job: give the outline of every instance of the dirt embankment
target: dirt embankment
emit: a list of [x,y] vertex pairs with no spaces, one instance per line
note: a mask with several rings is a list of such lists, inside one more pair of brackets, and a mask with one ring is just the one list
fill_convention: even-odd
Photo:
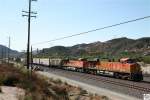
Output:
[[[32,77],[29,78],[27,74],[27,71],[22,67],[17,68],[12,65],[5,65],[0,64],[0,86],[7,86],[16,87],[19,89],[23,89],[24,91],[24,98],[20,99],[19,97],[18,100],[107,100],[109,99],[105,96],[101,96],[90,94],[86,91],[78,87],[72,86],[66,83],[67,82],[63,82],[60,80],[48,79],[50,78],[43,77],[34,73],[32,73]],[[2,90],[0,94],[3,94],[3,90]],[[8,93],[9,95],[9,92]]]

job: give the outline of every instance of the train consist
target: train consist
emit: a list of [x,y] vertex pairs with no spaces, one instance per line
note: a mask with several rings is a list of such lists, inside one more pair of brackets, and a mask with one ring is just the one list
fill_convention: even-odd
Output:
[[117,62],[109,61],[101,61],[97,59],[98,60],[92,61],[88,61],[84,59],[75,60],[71,60],[67,59],[68,60],[61,59],[39,58],[34,58],[33,60],[33,64],[44,65],[50,67],[60,68],[63,69],[76,71],[85,73],[96,74],[106,75],[110,75],[116,78],[126,79],[135,81],[139,81],[143,80],[143,77],[140,65],[132,60],[133,59],[125,58],[119,59],[121,60]]

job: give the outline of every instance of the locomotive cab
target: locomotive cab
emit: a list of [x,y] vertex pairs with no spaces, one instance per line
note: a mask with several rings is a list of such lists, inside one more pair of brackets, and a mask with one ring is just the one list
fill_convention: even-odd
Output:
[[119,60],[121,61],[119,62],[129,64],[130,68],[130,79],[135,81],[139,81],[143,80],[143,76],[142,71],[140,66],[134,59],[128,58],[123,58]]

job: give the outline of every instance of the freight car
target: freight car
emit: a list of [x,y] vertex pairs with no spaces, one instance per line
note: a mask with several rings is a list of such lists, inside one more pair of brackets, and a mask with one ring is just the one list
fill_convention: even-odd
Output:
[[116,78],[128,79],[130,80],[139,81],[143,80],[143,77],[141,69],[139,64],[138,64],[131,59],[127,58],[119,59],[121,60],[117,62],[105,61],[98,61],[100,60],[92,61],[88,61],[84,59],[75,60],[71,60],[67,59],[68,60],[60,59],[44,59],[34,58],[33,61],[34,64],[46,65],[46,66],[58,68],[70,70],[81,72],[93,74],[100,74],[104,75],[108,74],[111,75]]
[[58,67],[62,66],[62,59],[56,59],[42,58],[33,58],[33,64],[37,64],[47,66],[54,67]]

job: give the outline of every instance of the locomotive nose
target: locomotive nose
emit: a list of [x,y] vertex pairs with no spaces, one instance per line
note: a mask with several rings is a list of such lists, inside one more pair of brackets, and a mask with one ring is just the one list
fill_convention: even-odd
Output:
[[131,75],[131,79],[136,80],[134,81],[139,81],[143,80],[143,76],[142,72],[141,67],[138,63],[135,63],[130,66],[133,68]]

